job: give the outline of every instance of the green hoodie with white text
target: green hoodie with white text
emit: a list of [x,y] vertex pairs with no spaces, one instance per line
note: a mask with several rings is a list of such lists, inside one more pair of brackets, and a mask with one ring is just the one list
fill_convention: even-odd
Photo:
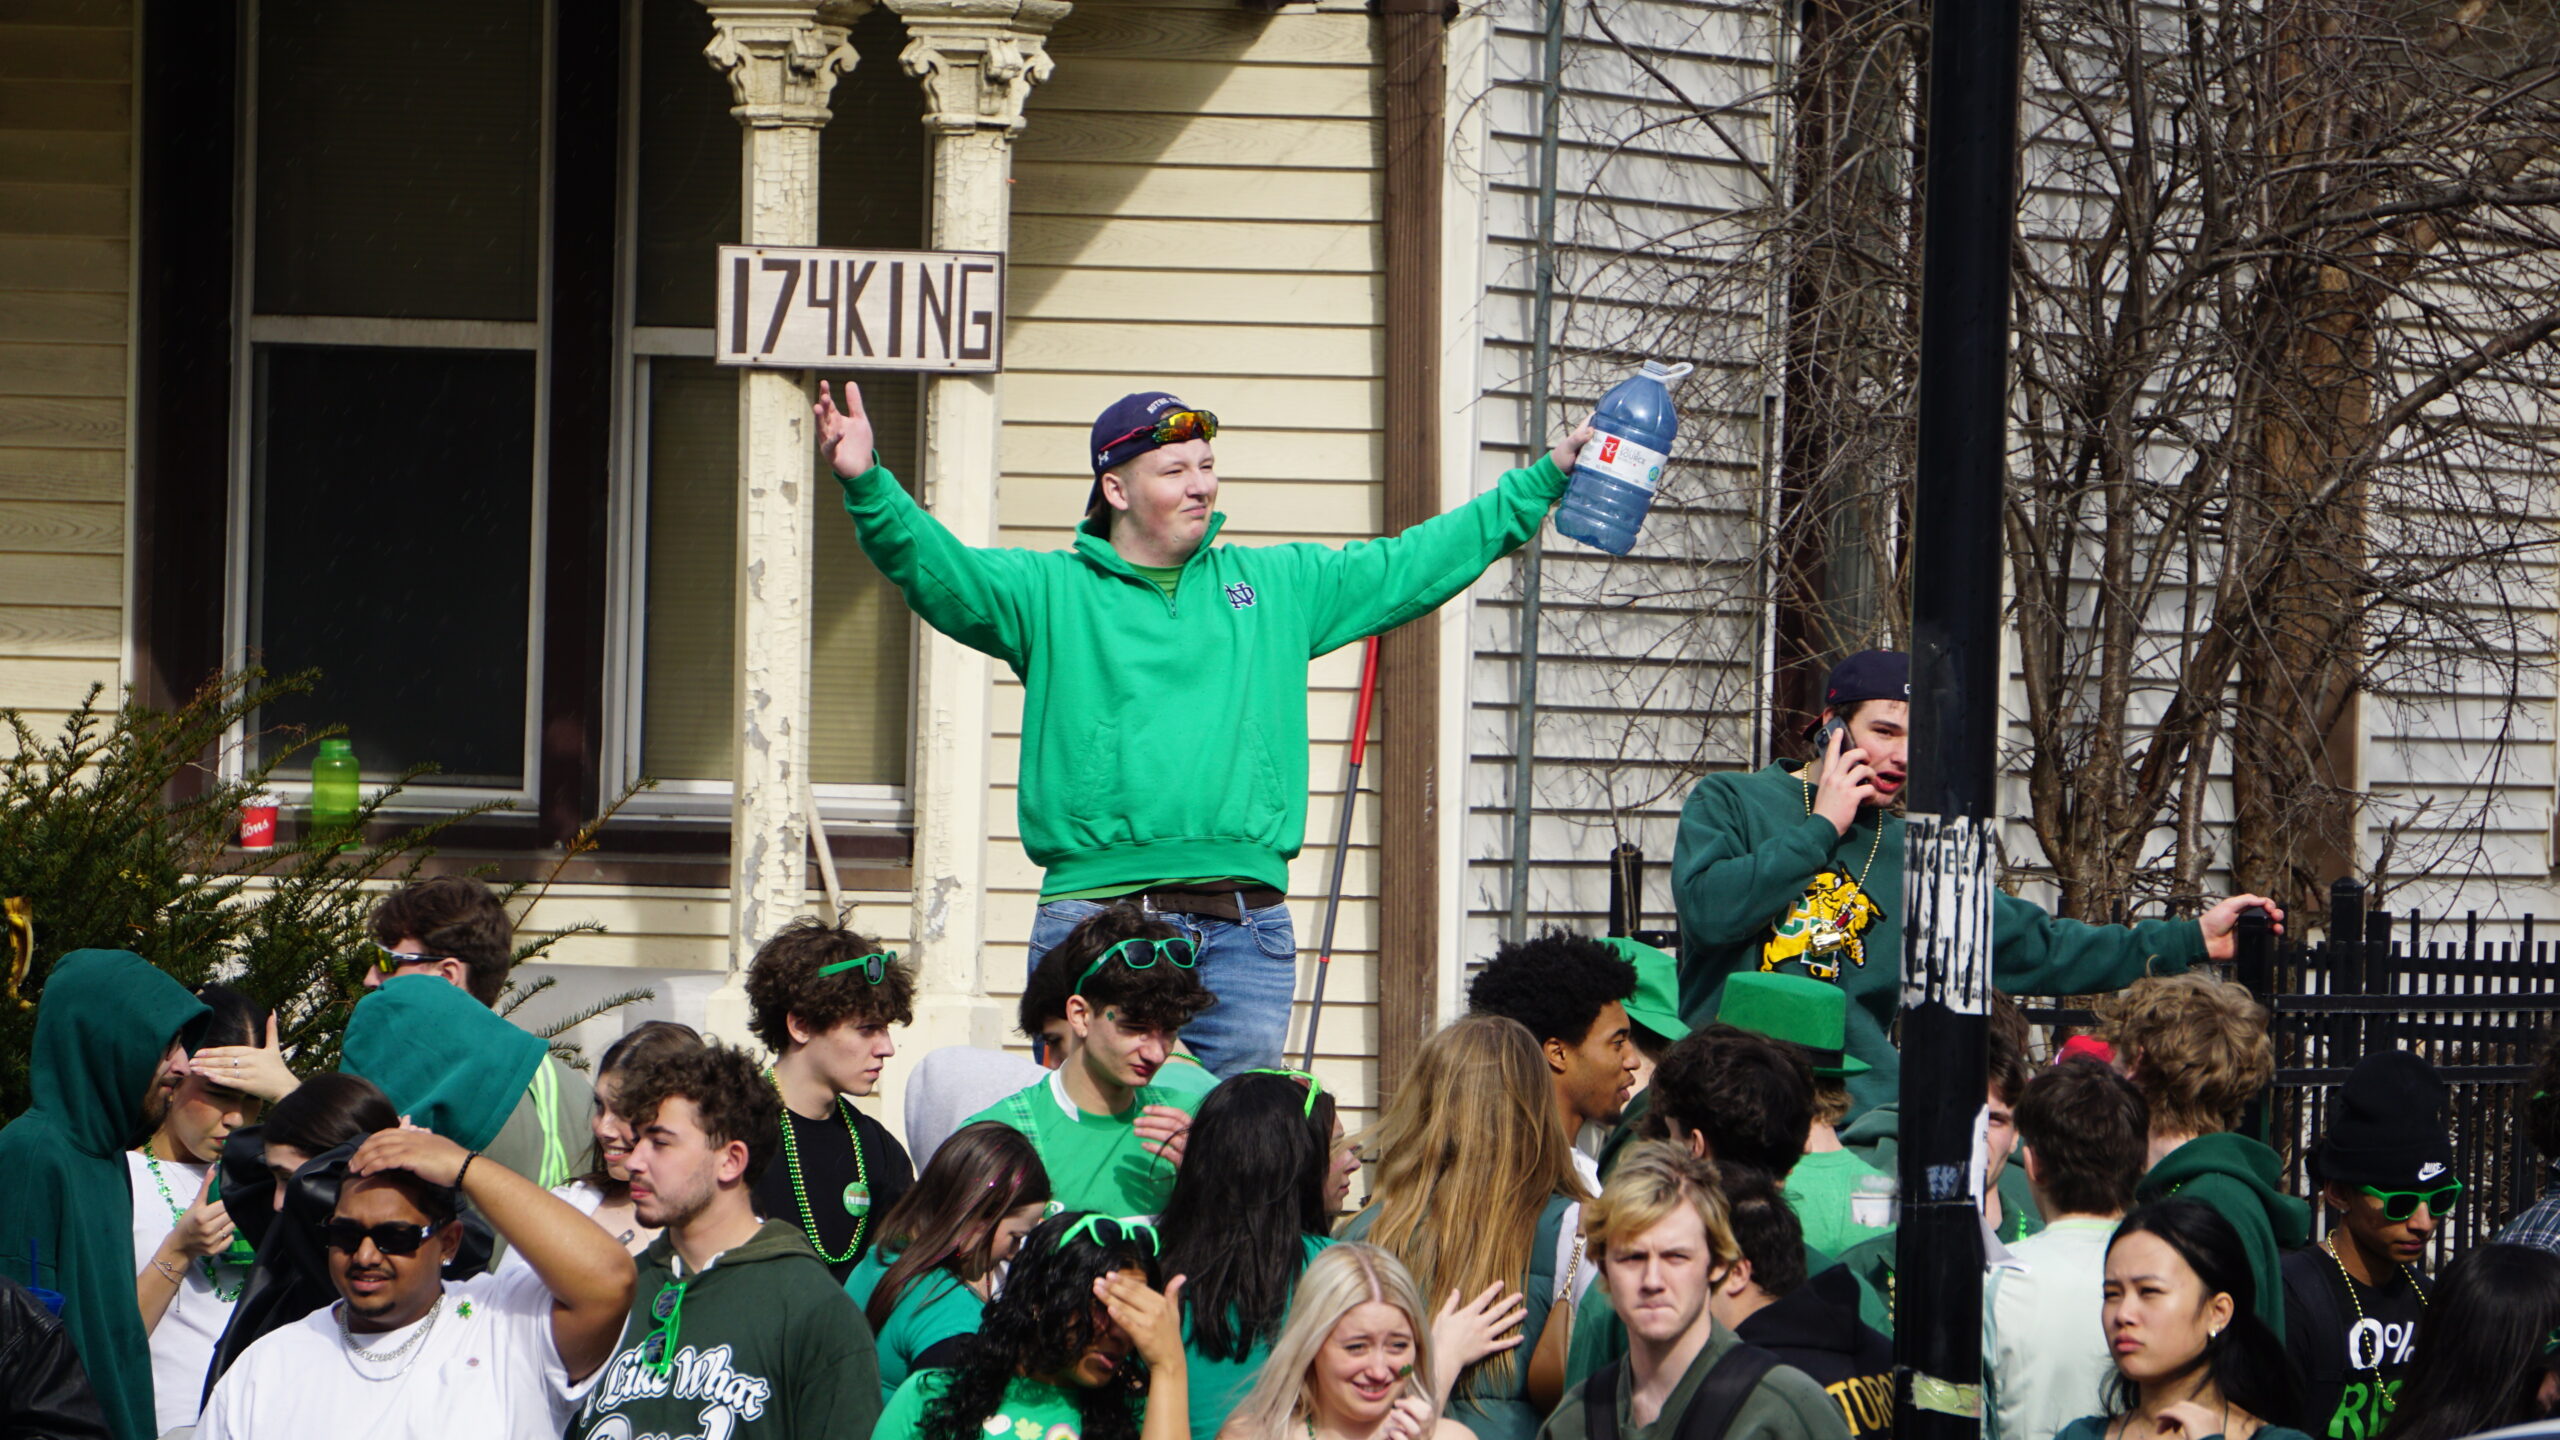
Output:
[[634,1440],[639,1437],[719,1437],[723,1440],[783,1440],[869,1436],[882,1408],[874,1335],[860,1310],[792,1222],[767,1219],[755,1234],[694,1275],[677,1308],[672,1364],[663,1376],[643,1362],[642,1347],[660,1325],[651,1311],[681,1263],[664,1233],[638,1256],[635,1297],[623,1337],[568,1429],[568,1440]]
[[1170,595],[1129,566],[1100,532],[1081,526],[1069,551],[968,547],[957,540],[880,466],[839,480],[864,551],[930,626],[1008,664],[1024,684],[1018,820],[1025,850],[1045,870],[1042,899],[1173,879],[1232,877],[1283,890],[1303,839],[1308,790],[1307,672],[1313,658],[1425,614],[1464,590],[1495,561],[1531,538],[1565,488],[1566,476],[1544,455],[1530,468],[1508,472],[1493,490],[1393,537],[1335,545],[1215,545],[1225,517],[1217,514]]

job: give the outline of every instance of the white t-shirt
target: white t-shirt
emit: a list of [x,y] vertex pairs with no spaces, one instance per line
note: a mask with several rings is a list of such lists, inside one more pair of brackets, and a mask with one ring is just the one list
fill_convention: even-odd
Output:
[[[163,1434],[195,1424],[207,1370],[235,1303],[213,1288],[202,1260],[191,1258],[185,1264],[185,1279],[149,1337],[157,1432]],[[132,1193],[133,1243],[137,1278],[150,1268],[153,1256],[202,1188],[209,1166],[155,1160],[136,1150],[126,1152]],[[218,1265],[214,1273],[234,1297],[250,1272],[247,1266]]]
[[[582,1177],[553,1188],[549,1193],[578,1209],[581,1214],[593,1217],[603,1202],[603,1192]],[[497,1273],[532,1272],[530,1262],[524,1259],[516,1247],[508,1246],[493,1267]]]
[[326,1436],[333,1440],[503,1440],[557,1440],[596,1377],[572,1384],[558,1354],[551,1328],[552,1297],[530,1269],[446,1284],[435,1312],[408,1328],[354,1337],[360,1346],[376,1353],[396,1351],[430,1321],[436,1327],[398,1361],[369,1361],[356,1356],[340,1335],[335,1303],[259,1340],[224,1374],[205,1407],[195,1440],[285,1440]]

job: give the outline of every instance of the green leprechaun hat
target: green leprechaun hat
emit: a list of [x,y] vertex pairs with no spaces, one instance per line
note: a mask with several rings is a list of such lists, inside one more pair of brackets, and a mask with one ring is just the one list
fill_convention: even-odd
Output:
[[1845,1053],[1846,992],[1838,986],[1808,977],[1778,973],[1740,973],[1727,977],[1716,1017],[1717,1021],[1796,1045],[1810,1052],[1814,1074],[1826,1078],[1845,1078],[1869,1071],[1869,1064]]

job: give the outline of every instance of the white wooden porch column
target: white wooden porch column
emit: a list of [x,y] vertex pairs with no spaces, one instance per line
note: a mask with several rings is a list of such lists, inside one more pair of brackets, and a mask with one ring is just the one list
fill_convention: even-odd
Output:
[[[805,909],[807,891],[811,625],[816,473],[814,420],[800,374],[749,368],[740,373],[734,713],[737,719],[731,837],[729,983],[712,1000],[706,1020],[728,1040],[745,1040],[744,967],[760,943]],[[857,63],[846,30],[871,0],[704,0],[716,29],[705,56],[730,81],[743,134],[742,241],[748,244],[807,246],[817,244],[819,139],[833,85]],[[711,255],[704,255],[704,284],[712,284]]]
[[[1001,1044],[1010,1018],[988,1002],[984,962],[992,660],[929,630],[922,630],[914,793],[913,940],[922,979],[915,1045]],[[1065,0],[887,0],[911,36],[900,64],[922,83],[933,144],[932,248],[1004,252],[1009,249],[1011,150],[1030,90],[1055,69],[1045,50],[1046,35],[1072,8]],[[927,381],[922,500],[965,544],[987,546],[996,540],[1000,379],[995,373],[937,376]]]

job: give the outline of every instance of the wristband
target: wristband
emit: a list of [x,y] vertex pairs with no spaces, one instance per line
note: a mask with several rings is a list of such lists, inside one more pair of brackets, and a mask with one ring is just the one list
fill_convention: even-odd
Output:
[[149,1263],[173,1284],[182,1288],[185,1282],[185,1272],[183,1267],[174,1268],[155,1254]]
[[463,1190],[470,1164],[479,1157],[480,1152],[470,1152],[457,1173],[457,1178],[452,1187],[458,1192]]

